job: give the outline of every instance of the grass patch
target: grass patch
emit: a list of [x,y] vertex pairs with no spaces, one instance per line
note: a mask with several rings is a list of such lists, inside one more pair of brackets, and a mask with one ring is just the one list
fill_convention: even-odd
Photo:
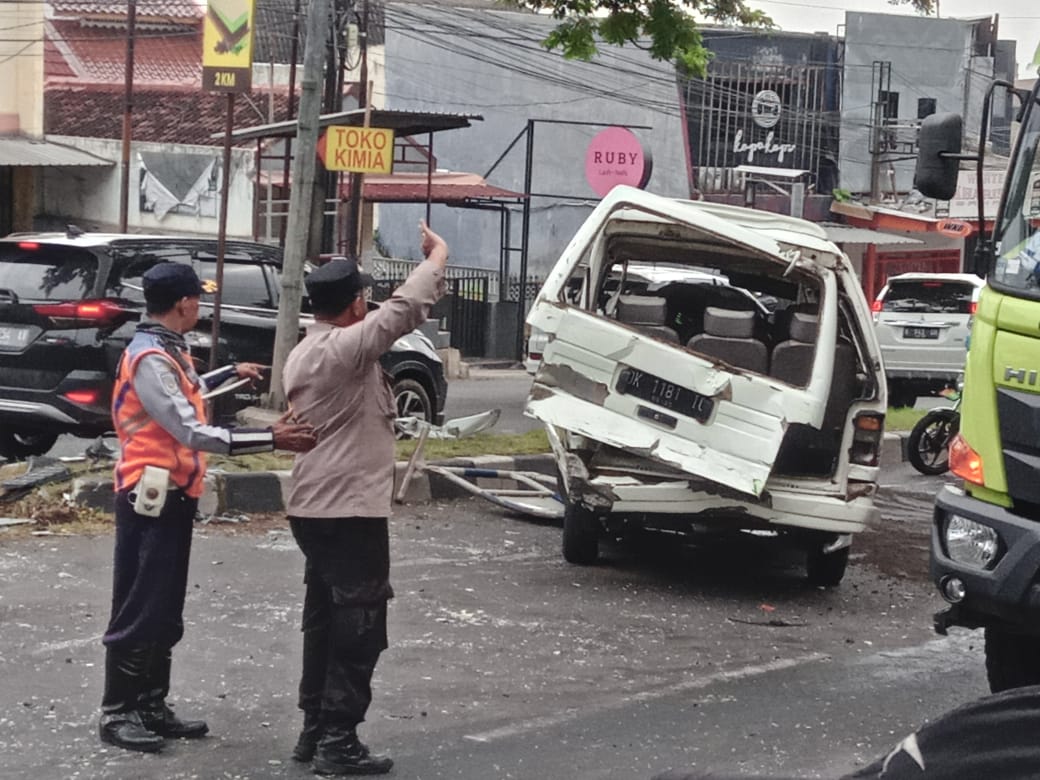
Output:
[[922,418],[930,410],[925,410],[908,407],[899,407],[897,408],[889,408],[886,415],[885,426],[886,431],[891,432],[907,431],[911,430],[916,422]]
[[[460,439],[428,439],[425,446],[425,455],[427,462],[457,457],[469,457],[481,455],[501,455],[508,456],[546,453],[550,451],[547,437],[544,430],[536,430],[521,434],[497,434],[483,433]],[[396,455],[398,460],[406,460],[412,455],[417,444],[416,440],[403,440],[396,443]]]

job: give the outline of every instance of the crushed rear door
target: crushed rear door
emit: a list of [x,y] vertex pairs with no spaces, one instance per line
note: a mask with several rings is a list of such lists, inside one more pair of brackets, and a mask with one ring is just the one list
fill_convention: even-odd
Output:
[[597,207],[564,252],[534,304],[527,321],[550,336],[528,400],[527,413],[550,425],[666,464],[690,474],[756,496],[762,493],[789,423],[821,425],[828,395],[837,325],[835,273],[826,268],[814,268],[821,290],[817,354],[807,386],[800,388],[705,357],[628,328],[596,312],[564,302],[563,288],[582,263],[595,270],[605,246],[604,229],[611,217],[635,212],[693,227],[700,234],[753,258],[790,267],[810,262],[761,234],[684,202],[658,197],[626,187],[617,187]]

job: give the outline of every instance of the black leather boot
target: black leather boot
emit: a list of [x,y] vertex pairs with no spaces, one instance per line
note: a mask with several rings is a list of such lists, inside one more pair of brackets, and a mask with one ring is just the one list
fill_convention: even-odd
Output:
[[393,766],[393,762],[389,757],[372,755],[367,747],[358,738],[354,728],[331,725],[327,725],[325,731],[317,747],[312,766],[314,774],[339,776],[348,775],[375,775],[388,773]]
[[200,738],[208,734],[208,724],[202,720],[180,720],[165,701],[169,691],[172,660],[172,649],[158,647],[152,653],[149,664],[146,687],[140,698],[140,711],[142,721],[146,728],[164,737],[175,738]]
[[146,752],[156,752],[160,750],[164,741],[162,737],[144,726],[138,707],[140,693],[145,684],[145,679],[151,648],[147,646],[125,648],[106,647],[105,670],[105,681],[99,726],[99,736],[102,742],[127,750]]
[[300,762],[308,762],[312,760],[315,754],[317,746],[322,736],[320,711],[308,710],[304,712],[304,722],[295,747],[292,754],[293,759]]

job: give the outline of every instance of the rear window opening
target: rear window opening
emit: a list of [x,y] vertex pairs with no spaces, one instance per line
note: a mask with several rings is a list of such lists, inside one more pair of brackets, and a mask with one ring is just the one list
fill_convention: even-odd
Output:
[[947,313],[970,314],[972,309],[972,296],[975,289],[974,285],[951,281],[933,280],[892,281],[883,300],[881,310],[885,312],[920,313]]

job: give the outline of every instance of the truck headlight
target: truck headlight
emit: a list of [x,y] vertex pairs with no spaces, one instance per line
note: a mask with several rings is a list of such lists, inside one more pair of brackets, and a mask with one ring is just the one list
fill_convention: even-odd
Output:
[[995,530],[990,527],[958,515],[950,515],[945,527],[945,540],[946,548],[951,559],[959,563],[981,569],[985,569],[996,559],[999,549],[999,538]]

